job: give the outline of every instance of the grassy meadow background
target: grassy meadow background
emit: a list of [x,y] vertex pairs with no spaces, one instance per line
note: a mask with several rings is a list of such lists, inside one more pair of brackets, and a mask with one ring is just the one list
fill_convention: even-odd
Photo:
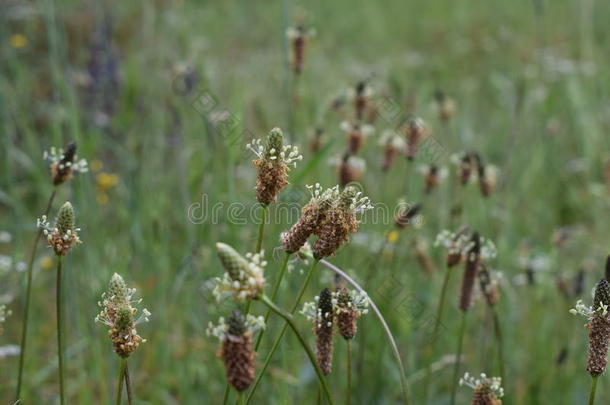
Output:
[[[68,353],[68,393],[72,404],[111,403],[119,365],[104,326],[94,323],[99,296],[115,271],[136,287],[153,317],[138,330],[148,340],[129,360],[137,404],[220,404],[225,384],[224,369],[216,354],[218,342],[205,334],[207,323],[229,313],[233,304],[216,304],[205,281],[223,272],[214,250],[215,241],[227,242],[243,253],[254,250],[259,214],[254,192],[255,172],[245,146],[251,136],[264,137],[273,126],[283,127],[304,156],[279,200],[303,205],[307,200],[304,184],[336,185],[337,173],[329,161],[343,153],[346,139],[339,125],[351,111],[351,105],[336,113],[328,108],[334,98],[368,77],[377,97],[403,109],[415,98],[413,113],[425,119],[441,149],[435,163],[451,169],[448,178],[430,195],[423,194],[423,178],[415,168],[430,161],[424,150],[412,164],[400,156],[390,171],[383,174],[379,133],[398,124],[381,116],[360,155],[368,164],[360,183],[373,202],[385,204],[392,215],[398,199],[423,203],[423,225],[394,235],[377,264],[369,266],[393,220],[365,218],[358,234],[331,259],[364,285],[387,319],[403,355],[413,404],[422,404],[423,349],[439,297],[445,252],[432,246],[436,234],[449,227],[449,214],[457,187],[450,155],[472,149],[499,168],[498,188],[485,200],[475,185],[464,188],[462,221],[495,242],[499,254],[488,266],[501,272],[499,309],[507,366],[504,404],[584,404],[591,380],[585,369],[587,342],[584,320],[567,313],[577,299],[590,300],[588,293],[601,276],[609,252],[610,142],[610,3],[592,0],[337,1],[179,1],[124,2],[4,0],[0,5],[0,231],[5,231],[0,247],[0,298],[13,312],[4,325],[0,346],[19,344],[25,281],[24,265],[36,232],[36,222],[52,189],[43,151],[75,139],[92,169],[60,187],[54,210],[66,199],[75,205],[83,243],[64,260]],[[57,404],[54,263],[50,250],[40,245],[35,266],[24,396],[26,404]],[[354,404],[399,404],[400,377],[377,318],[369,314],[361,319],[355,341]],[[314,403],[317,393],[316,375],[290,332],[270,367],[253,402],[257,404]],[[453,371],[445,356],[454,354],[459,315],[457,305],[462,268],[454,268],[439,342],[430,403],[447,404]],[[482,298],[473,307],[465,340],[463,372],[497,374],[492,319]],[[304,72],[296,85],[287,66],[286,28],[303,16],[316,33],[307,46]],[[297,218],[278,214],[272,205],[264,242],[269,262],[265,272],[271,281],[279,267],[279,234]],[[13,403],[19,357],[0,356],[0,403]],[[337,336],[334,371],[328,379],[338,403],[344,394],[345,343]],[[456,101],[456,111],[448,125],[441,122],[434,107],[434,92],[440,89]],[[295,263],[281,290],[278,303],[289,306],[302,279],[302,265]],[[414,238],[427,242],[437,273],[423,272],[413,253]],[[306,301],[332,282],[331,273],[321,267],[305,297]],[[273,316],[259,356],[261,362],[282,323]],[[324,147],[314,155],[309,148],[311,134],[317,126],[325,128]],[[610,395],[610,382],[604,375],[599,383],[599,404]],[[313,346],[310,323],[299,314],[297,321]],[[584,269],[584,287],[574,294],[573,280]],[[458,403],[468,403],[472,390],[462,387]],[[198,219],[188,218],[189,207],[201,208]],[[557,288],[562,280],[571,290],[567,297]],[[253,309],[260,315],[266,309],[258,303]]]

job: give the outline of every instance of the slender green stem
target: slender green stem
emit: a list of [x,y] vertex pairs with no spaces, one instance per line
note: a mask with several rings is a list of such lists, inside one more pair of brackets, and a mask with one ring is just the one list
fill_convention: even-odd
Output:
[[[272,301],[275,301],[280,285],[284,276],[290,256],[290,253],[286,253],[279,273],[275,281],[272,289],[271,298]],[[264,329],[260,331],[255,344],[255,351],[257,351],[261,343],[264,332]],[[264,319],[266,325],[272,309],[268,309],[265,315]]]
[[454,366],[454,371],[452,383],[451,405],[455,405],[456,396],[457,392],[458,381],[462,350],[464,333],[465,333],[466,324],[467,316],[467,312],[463,310],[461,324],[458,339],[457,355]]
[[117,391],[116,396],[116,405],[121,405],[122,401],[123,383],[125,380],[126,371],[127,367],[127,359],[123,358],[121,358],[120,365],[118,383]]
[[[38,244],[44,230],[40,229],[37,233],[29,258],[27,271],[26,292],[24,311],[22,332],[20,348],[19,369],[18,373],[17,386],[15,401],[21,400],[22,378],[23,374],[25,355],[26,350],[27,336],[31,291],[33,272],[33,265],[35,260]],[[44,215],[48,215],[56,194],[57,189],[54,188],[48,201]]]
[[351,399],[352,379],[352,371],[351,373],[352,365],[352,339],[347,339],[347,362],[346,369],[347,379],[346,402],[347,405],[351,405]]
[[492,307],[492,312],[494,327],[495,334],[497,343],[498,352],[498,356],[500,376],[502,379],[502,381],[506,381],[505,376],[504,358],[503,351],[503,341],[501,327],[500,323],[499,316],[495,308],[496,307]]
[[223,398],[223,404],[226,405],[228,402],[230,391],[230,385],[227,383],[225,387],[225,390]]
[[266,220],[268,210],[268,206],[262,205],[261,205],[263,210],[262,213],[262,217],[261,222],[259,225],[258,235],[256,247],[256,253],[260,252],[262,248],[262,245]]
[[132,389],[130,375],[128,366],[126,361],[125,363],[125,384],[127,393],[128,405],[132,405],[133,401]]
[[598,378],[600,376],[592,376],[591,388],[590,391],[588,404],[591,405],[593,405],[595,401],[595,397],[596,393]]
[[63,324],[62,279],[62,256],[58,254],[57,259],[56,294],[57,331],[58,353],[58,367],[59,375],[60,397],[60,404],[65,405],[65,391],[64,368],[64,358],[65,352]]
[[438,331],[440,326],[442,322],[442,316],[444,311],[445,301],[447,290],[449,283],[451,274],[453,273],[451,269],[447,266],[441,290],[441,293],[437,310],[437,314],[433,331],[433,343],[437,337]]
[[265,304],[274,312],[285,319],[286,322],[291,328],[295,334],[301,345],[307,354],[311,363],[314,368],[323,391],[330,405],[333,405],[332,397],[323,374],[317,363],[316,358],[312,351],[301,334],[298,330],[294,322],[292,314],[291,314],[276,306],[267,296],[263,295],[259,298]]
[[[271,360],[281,341],[289,325],[285,323],[280,333],[274,342],[256,379],[246,399],[245,404],[247,405],[252,398],[261,381],[264,374],[269,365]],[[318,263],[318,260],[314,260],[308,272],[302,285],[296,300],[293,305],[290,311],[291,316],[296,311],[311,279],[313,273]]]
[[444,309],[447,290],[452,272],[451,268],[446,267],[438,307],[432,335],[429,346],[429,355],[427,361],[426,373],[424,381],[424,403],[427,403],[429,394],[429,386],[432,368],[431,367],[436,348],[435,343],[438,337],[438,333],[440,326],[442,323],[442,317]]

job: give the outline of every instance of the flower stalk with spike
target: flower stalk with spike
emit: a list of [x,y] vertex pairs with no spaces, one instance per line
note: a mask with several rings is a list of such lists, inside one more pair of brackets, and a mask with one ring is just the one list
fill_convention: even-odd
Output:
[[[61,149],[51,148],[50,152],[44,152],[43,159],[50,161],[51,178],[54,188],[49,198],[43,216],[48,215],[57,192],[57,186],[72,178],[73,174],[77,172],[84,172],[88,171],[86,160],[82,159],[78,160],[76,154],[77,144],[74,142],[70,142],[65,150]],[[31,290],[33,274],[33,266],[35,259],[39,240],[43,234],[43,228],[40,228],[33,243],[29,258],[26,274],[26,294],[25,298],[21,344],[15,401],[21,400],[21,393],[25,356],[27,345],[27,337],[29,314],[29,306],[31,298]]]
[[[150,313],[145,307],[139,316],[136,304],[140,304],[141,300],[134,300],[133,297],[136,292],[136,288],[128,288],[123,278],[119,274],[114,273],[108,285],[107,291],[102,294],[102,301],[97,303],[102,309],[100,313],[96,316],[95,321],[106,325],[109,329],[108,334],[112,342],[114,350],[121,359],[120,369],[118,381],[117,400],[117,405],[120,405],[121,401],[124,380],[130,385],[130,381],[126,378],[127,362],[127,358],[139,348],[140,344],[146,342],[138,333],[136,326],[143,322],[149,322]],[[131,385],[127,387],[128,393],[131,389]]]

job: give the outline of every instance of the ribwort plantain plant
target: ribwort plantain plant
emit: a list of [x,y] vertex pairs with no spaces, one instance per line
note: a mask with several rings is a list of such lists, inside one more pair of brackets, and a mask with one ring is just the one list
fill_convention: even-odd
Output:
[[66,255],[73,246],[81,243],[78,233],[81,229],[76,227],[75,222],[75,212],[70,202],[66,202],[62,206],[59,211],[53,226],[48,222],[45,214],[37,223],[38,227],[42,229],[47,240],[48,246],[54,250],[57,259],[56,276],[56,309],[57,331],[58,355],[58,362],[60,401],[62,405],[66,404],[65,383],[65,348],[63,314],[62,271],[62,257]]
[[103,324],[109,328],[108,335],[112,342],[114,351],[121,358],[116,395],[116,405],[122,404],[123,381],[127,382],[128,402],[132,403],[131,396],[132,388],[127,372],[127,358],[139,348],[140,344],[147,342],[138,333],[136,326],[143,322],[148,322],[151,314],[145,307],[139,316],[136,304],[140,303],[142,299],[136,300],[132,299],[136,292],[136,288],[128,288],[123,278],[115,272],[108,284],[108,290],[102,294],[102,299],[98,304],[103,310],[95,317],[95,321]]
[[[586,368],[592,377],[591,388],[588,401],[589,405],[594,405],[598,379],[605,371],[607,367],[607,359],[610,342],[610,313],[608,310],[610,303],[610,282],[605,278],[599,281],[595,287],[592,306],[588,306],[583,304],[582,300],[578,300],[575,308],[569,311],[573,314],[580,314],[584,316],[588,319],[588,323],[585,325],[588,330],[589,338],[589,348]],[[606,263],[606,275],[608,274],[610,265],[610,255]]]
[[501,399],[504,395],[504,389],[501,387],[502,379],[498,377],[494,377],[488,378],[485,374],[481,374],[480,378],[476,378],[465,372],[465,375],[459,380],[459,386],[466,385],[474,390],[471,405],[502,405],[502,401]]
[[495,247],[492,242],[481,237],[478,232],[474,232],[466,248],[466,254],[464,258],[464,273],[462,281],[459,302],[459,308],[462,313],[461,325],[458,331],[457,350],[457,357],[454,366],[454,377],[452,383],[451,405],[455,404],[459,371],[459,367],[461,362],[463,343],[467,320],[467,314],[473,303],[473,294],[478,273],[484,260],[487,258],[495,257]]
[[[73,141],[67,144],[65,149],[57,149],[53,147],[49,152],[45,151],[43,154],[43,159],[49,162],[51,182],[53,186],[53,190],[46,205],[43,215],[45,216],[49,214],[59,186],[72,178],[75,173],[82,173],[88,171],[87,161],[84,159],[79,159],[76,153],[77,147],[77,143]],[[15,401],[21,400],[21,394],[25,361],[25,357],[27,349],[27,335],[29,323],[29,318],[33,272],[33,267],[36,256],[38,244],[44,230],[40,228],[35,238],[30,253],[26,273],[26,289],[21,340],[20,347],[18,374]]]
[[273,128],[270,132],[264,144],[262,140],[256,139],[247,145],[247,148],[254,152],[257,157],[253,162],[258,171],[256,187],[256,197],[263,208],[263,216],[259,228],[259,232],[257,241],[256,252],[261,250],[267,211],[269,205],[277,200],[277,197],[282,188],[289,184],[287,179],[290,166],[296,167],[296,162],[302,159],[297,147],[284,144],[284,136],[281,128]]
[[[364,212],[372,208],[369,198],[364,196],[353,187],[346,187],[334,198],[323,218],[313,233],[317,236],[312,248],[313,260],[288,315],[292,316],[298,307],[319,261],[325,257],[334,255],[339,248],[349,240],[349,234],[357,231],[359,223],[359,217]],[[286,323],[276,339],[251,390],[246,399],[246,404],[250,401],[260,382],[271,360],[281,341],[290,322]]]
[[[261,258],[260,254],[249,255],[245,258],[227,244],[217,243],[217,252],[226,271],[223,277],[213,279],[216,285],[213,292],[216,299],[220,301],[226,298],[230,298],[235,301],[243,301],[255,299],[259,300],[275,313],[283,318],[293,331],[307,354],[316,372],[321,386],[328,400],[332,405],[332,399],[326,382],[323,378],[323,374],[316,362],[313,354],[298,330],[293,320],[292,314],[285,311],[272,302],[264,293],[265,282],[263,268],[266,264]],[[251,357],[240,355],[240,356],[229,356],[233,369],[236,361],[241,370],[251,370]],[[243,382],[246,378],[238,385],[233,378],[233,374],[227,374],[231,385],[241,392],[247,388]],[[264,370],[268,366],[270,357],[268,357],[254,386],[246,399],[246,403],[249,401]],[[250,372],[241,374],[241,376],[251,376]],[[248,387],[252,380],[247,380]],[[264,324],[264,319],[259,320]],[[224,356],[225,362],[228,357]]]

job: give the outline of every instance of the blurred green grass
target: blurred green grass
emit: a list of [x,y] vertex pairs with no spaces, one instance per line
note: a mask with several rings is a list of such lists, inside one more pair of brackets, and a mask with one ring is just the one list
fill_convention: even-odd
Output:
[[[131,367],[138,403],[219,403],[225,381],[221,362],[215,357],[216,342],[204,335],[207,323],[230,311],[231,305],[218,306],[203,287],[206,280],[222,272],[212,248],[216,241],[228,242],[243,252],[254,249],[257,224],[230,223],[225,211],[232,202],[254,207],[254,172],[242,138],[234,139],[195,106],[198,95],[210,93],[239,123],[237,129],[262,137],[272,126],[289,127],[289,90],[284,41],[285,26],[304,8],[317,32],[308,47],[304,74],[298,84],[300,100],[293,137],[306,159],[292,174],[298,181],[283,193],[282,200],[304,202],[304,183],[335,184],[336,176],[327,159],[341,153],[344,142],[337,115],[326,112],[330,99],[363,78],[373,74],[375,90],[402,105],[410,90],[417,96],[416,113],[426,120],[449,154],[474,148],[500,169],[500,186],[491,198],[483,201],[475,187],[465,190],[465,220],[497,243],[498,257],[491,265],[503,272],[501,309],[507,359],[506,404],[583,403],[590,379],[584,369],[586,334],[580,321],[567,313],[576,297],[566,300],[555,288],[558,275],[573,276],[582,266],[587,272],[584,300],[601,273],[608,246],[608,190],[603,175],[610,126],[608,61],[610,5],[599,1],[396,1],[224,2],[123,2],[110,8],[98,3],[42,0],[1,4],[0,105],[1,127],[0,228],[13,234],[13,241],[0,247],[16,261],[25,260],[35,232],[35,222],[51,190],[41,151],[75,138],[79,144],[79,154],[102,168],[80,177],[60,189],[59,199],[74,202],[84,242],[65,262],[69,355],[69,392],[72,403],[108,403],[112,397],[118,365],[104,328],[93,323],[99,296],[115,270],[136,286],[153,316],[140,332],[148,341],[133,358]],[[401,234],[392,251],[377,267],[373,285],[365,286],[386,316],[398,340],[410,375],[424,368],[419,350],[428,336],[417,327],[435,309],[442,276],[422,274],[410,248],[414,234],[430,243],[447,224],[451,186],[446,182],[432,196],[422,194],[422,180],[402,158],[387,175],[379,170],[382,154],[375,138],[370,138],[363,153],[369,166],[361,182],[371,200],[393,206],[400,197],[424,203],[424,227]],[[56,402],[53,271],[38,263],[36,268],[24,398],[30,403]],[[367,315],[359,325],[368,334],[366,348],[355,341],[356,359],[362,350],[366,362],[355,392],[356,403],[395,404],[400,394],[397,371],[376,319]],[[115,111],[106,126],[95,125],[97,107],[87,106],[87,92],[79,81],[91,56],[89,45],[107,17],[112,25],[111,43],[120,74],[118,91],[110,96]],[[317,394],[313,373],[293,338],[287,339],[256,396],[256,403],[306,402]],[[493,329],[482,300],[475,307],[466,338],[464,371],[493,373]],[[374,246],[390,225],[365,222],[358,236],[332,260],[362,281]],[[2,344],[19,342],[23,273],[10,272],[0,292],[14,297]],[[515,284],[515,277],[524,271],[518,260],[525,240],[552,263],[533,286]],[[453,276],[439,353],[454,353],[459,274]],[[186,209],[204,196],[225,208],[217,223],[192,224]],[[457,101],[457,111],[449,126],[442,126],[431,107],[435,89],[443,89]],[[18,358],[0,358],[0,400],[12,401]],[[192,94],[182,96],[173,89],[181,65],[195,69],[201,78]],[[317,124],[325,127],[332,144],[317,157],[308,152],[308,135]],[[345,346],[337,339],[336,369],[329,380],[338,399],[343,394]],[[435,374],[433,403],[447,403],[452,370],[448,367]],[[264,244],[269,255],[279,245],[278,236],[289,224],[269,223]],[[554,230],[570,224],[578,230],[568,244],[558,248],[550,242]],[[280,302],[287,305],[301,278],[296,268],[282,290]],[[104,191],[99,173],[118,175],[118,184]],[[421,402],[421,380],[409,384],[416,404]],[[330,278],[324,274],[307,295],[310,299]],[[567,360],[558,367],[555,360],[562,348],[569,348]],[[398,293],[384,294],[388,281],[399,286]],[[26,46],[14,47],[16,33],[26,37]],[[272,259],[267,271],[271,279],[280,262]],[[609,393],[605,379],[601,380],[599,399]],[[429,250],[441,269],[442,251]],[[280,322],[274,321],[268,336],[274,336]],[[377,134],[392,123],[378,123]],[[305,319],[299,319],[304,332],[310,329]],[[462,403],[470,393],[460,389]],[[49,252],[40,247],[39,259]]]

